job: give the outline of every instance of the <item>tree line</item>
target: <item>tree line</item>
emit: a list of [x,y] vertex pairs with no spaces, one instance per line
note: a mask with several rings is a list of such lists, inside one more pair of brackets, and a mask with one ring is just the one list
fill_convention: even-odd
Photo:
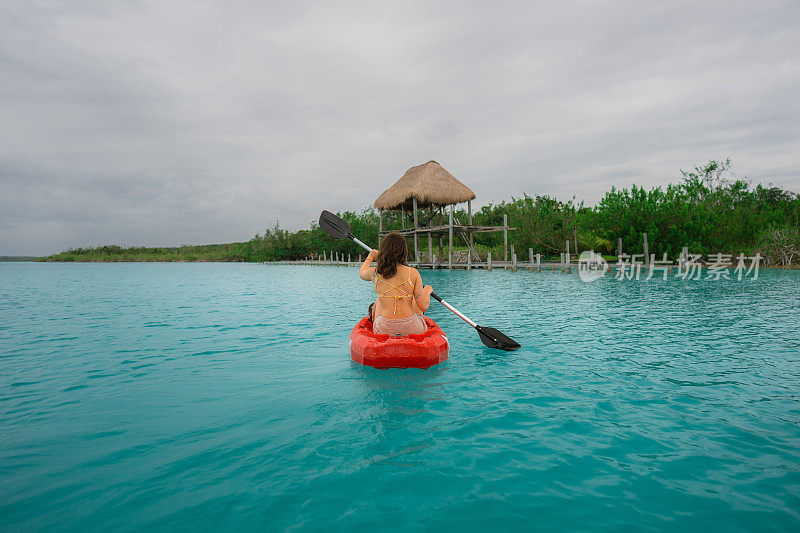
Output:
[[[659,258],[665,253],[673,260],[685,246],[692,253],[762,254],[767,265],[800,264],[800,195],[774,186],[767,186],[732,177],[730,159],[705,163],[682,173],[680,181],[661,187],[647,188],[635,185],[629,188],[611,188],[596,206],[590,207],[573,199],[562,201],[547,195],[528,195],[484,206],[473,214],[473,224],[500,227],[506,214],[510,228],[509,241],[518,250],[532,249],[546,257],[559,256],[569,239],[574,247],[576,237],[579,250],[593,250],[610,257],[615,253],[617,239],[621,239],[625,253],[642,253],[644,232],[648,237],[649,250]],[[277,224],[245,242],[170,248],[158,248],[106,246],[74,249],[41,259],[51,261],[267,261],[305,259],[326,252],[356,257],[364,251],[348,240],[333,240],[312,222],[309,229],[288,232]],[[375,209],[368,208],[358,212],[348,211],[338,214],[350,224],[354,236],[369,244],[378,243],[379,218]],[[484,257],[488,251],[496,258],[503,254],[503,233],[479,233],[474,235],[475,249]],[[384,228],[401,228],[401,212],[384,212]],[[459,208],[454,215],[460,222],[466,222],[467,212]],[[412,227],[411,216],[407,213],[406,227]],[[426,251],[428,242],[423,238],[420,246]],[[458,249],[465,249],[464,242],[455,242]]]

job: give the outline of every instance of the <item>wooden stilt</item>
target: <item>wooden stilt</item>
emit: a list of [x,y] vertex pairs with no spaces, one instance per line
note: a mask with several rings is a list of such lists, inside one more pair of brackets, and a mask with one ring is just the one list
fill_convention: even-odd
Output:
[[[440,232],[439,236],[438,257],[440,261],[443,261],[444,253],[444,235]],[[443,215],[443,209],[441,206],[439,209],[439,226],[444,226]]]
[[414,212],[413,216],[414,228],[414,254],[416,262],[419,263],[420,261],[420,255],[418,239],[418,232],[419,228],[418,224],[417,205],[417,200],[415,196],[413,199],[413,206]]
[[449,212],[449,231],[448,229],[449,238],[448,251],[449,249],[448,268],[452,270],[453,251],[453,212],[454,206],[451,204]]
[[[468,257],[470,257],[474,251],[474,246],[473,233],[470,229],[469,234],[469,246],[470,250],[468,252]],[[473,221],[471,202],[470,199],[468,202],[468,225],[472,227]],[[478,256],[478,262],[480,259]]]

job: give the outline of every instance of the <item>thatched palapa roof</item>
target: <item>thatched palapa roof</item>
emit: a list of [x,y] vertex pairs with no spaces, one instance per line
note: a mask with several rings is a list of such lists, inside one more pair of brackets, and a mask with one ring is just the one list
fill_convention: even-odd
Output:
[[376,199],[374,206],[379,209],[390,210],[399,210],[403,207],[411,209],[413,198],[417,198],[417,208],[424,208],[432,205],[443,206],[465,202],[476,197],[473,191],[462,183],[435,161],[430,161],[421,165],[412,167],[393,185]]

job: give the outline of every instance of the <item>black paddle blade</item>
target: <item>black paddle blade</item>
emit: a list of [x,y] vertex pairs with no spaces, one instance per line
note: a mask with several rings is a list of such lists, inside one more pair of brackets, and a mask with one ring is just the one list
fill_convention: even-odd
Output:
[[319,227],[331,236],[338,239],[351,237],[350,228],[346,222],[336,215],[324,209],[321,213],[319,220]]
[[521,345],[495,328],[478,326],[476,328],[484,345],[490,348],[499,349],[507,351],[513,351],[519,349]]

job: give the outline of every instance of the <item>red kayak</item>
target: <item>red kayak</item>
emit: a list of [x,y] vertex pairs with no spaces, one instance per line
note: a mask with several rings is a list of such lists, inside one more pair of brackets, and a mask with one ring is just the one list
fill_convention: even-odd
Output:
[[422,334],[412,334],[406,337],[399,337],[372,333],[372,321],[367,317],[363,317],[352,330],[350,338],[350,348],[352,360],[363,365],[379,368],[427,368],[440,363],[448,358],[448,341],[442,329],[430,317],[424,317],[429,330]]

